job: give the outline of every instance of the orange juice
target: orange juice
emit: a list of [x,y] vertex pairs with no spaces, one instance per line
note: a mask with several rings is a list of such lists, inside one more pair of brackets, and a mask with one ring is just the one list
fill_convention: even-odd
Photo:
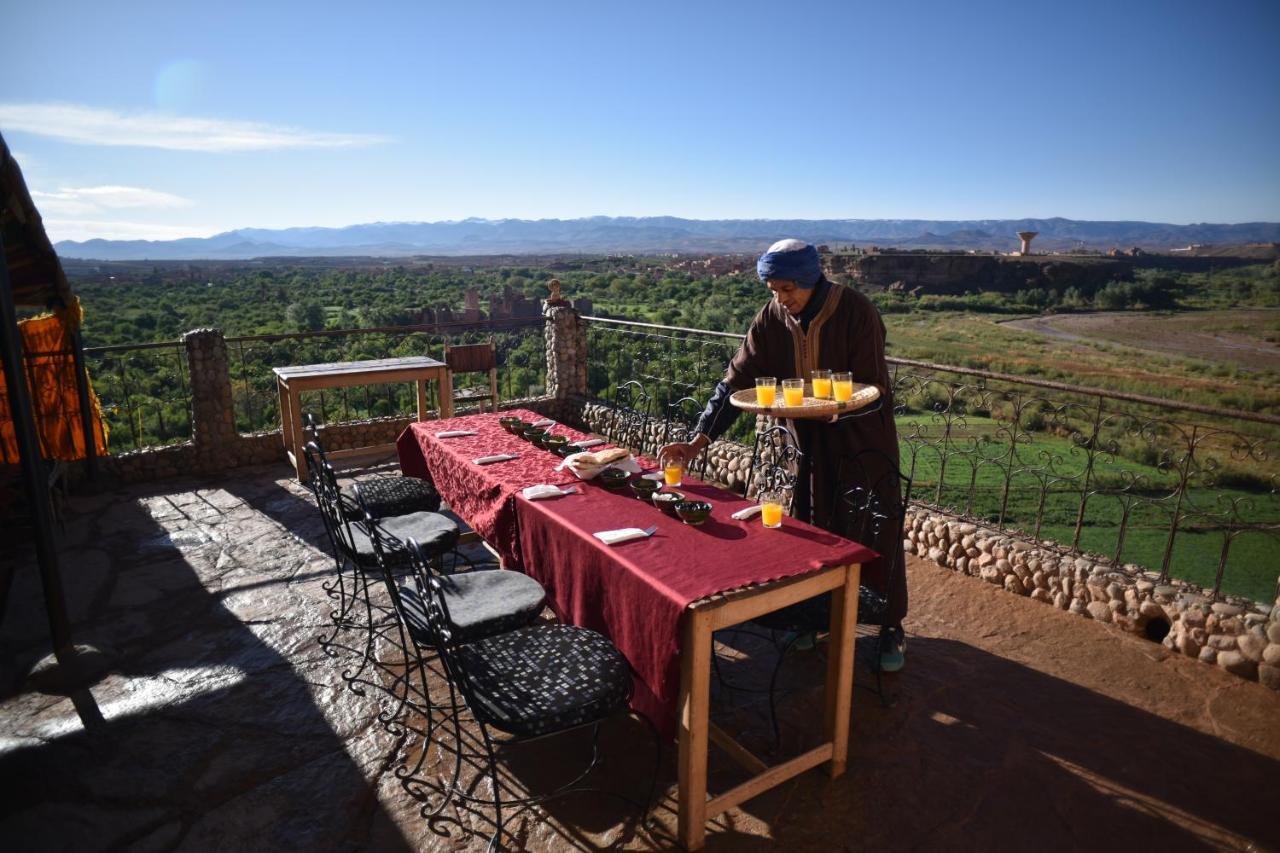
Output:
[[756,389],[758,405],[769,407],[775,405],[776,395],[776,386],[757,386]]
[[777,528],[781,526],[782,520],[782,505],[779,503],[763,503],[761,515],[763,525],[767,528]]
[[820,399],[829,399],[832,395],[832,380],[828,378],[822,378],[816,377],[812,380],[813,396]]
[[853,381],[834,381],[833,385],[834,399],[839,402],[850,401],[853,395]]
[[784,394],[785,404],[789,407],[798,407],[803,405],[804,395],[803,387],[799,388],[784,387]]
[[683,466],[679,465],[666,465],[663,469],[664,481],[667,486],[677,486],[681,485]]

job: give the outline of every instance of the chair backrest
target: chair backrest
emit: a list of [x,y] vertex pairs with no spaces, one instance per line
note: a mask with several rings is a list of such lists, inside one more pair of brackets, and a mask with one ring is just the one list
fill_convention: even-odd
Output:
[[[689,442],[695,437],[697,424],[705,406],[694,398],[686,396],[666,404],[663,408],[664,416],[662,445],[677,442]],[[701,476],[705,474],[709,453],[709,446],[687,466],[690,471]]]
[[615,390],[611,407],[611,418],[609,428],[606,432],[621,445],[641,453],[645,452],[645,435],[652,408],[652,398],[642,384],[635,380],[628,380],[618,386]]
[[[841,460],[834,483],[832,531],[852,540],[876,549],[890,559],[889,578],[905,568],[898,558],[912,482],[910,477],[902,474],[896,460],[879,449],[865,449]],[[893,589],[891,582],[886,588]]]
[[765,492],[775,492],[785,494],[788,512],[793,501],[800,459],[804,455],[799,448],[798,439],[791,429],[783,425],[777,425],[757,433],[746,483],[746,497],[751,498]]
[[445,350],[445,361],[450,371],[454,373],[485,372],[496,369],[497,365],[496,347],[494,341],[491,339],[485,343],[454,346],[446,345]]
[[335,559],[341,560],[346,555],[353,554],[355,548],[350,523],[342,509],[342,499],[333,466],[320,457],[321,452],[316,442],[309,442],[303,449],[312,472],[310,485],[314,492],[333,548]]
[[408,538],[406,545],[413,576],[425,612],[426,626],[431,643],[443,661],[447,677],[461,692],[469,707],[474,705],[474,696],[468,674],[456,654],[454,640],[449,626],[453,624],[440,575],[432,570],[428,559],[415,539]]

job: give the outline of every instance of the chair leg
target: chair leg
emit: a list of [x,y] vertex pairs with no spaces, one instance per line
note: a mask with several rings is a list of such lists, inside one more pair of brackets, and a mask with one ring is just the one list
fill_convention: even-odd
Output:
[[362,696],[366,695],[363,685],[369,683],[361,678],[365,669],[376,655],[376,638],[374,626],[374,618],[367,575],[357,569],[360,581],[359,585],[364,602],[367,619],[365,648],[358,668],[353,674],[349,669],[343,671],[342,676],[352,691]]

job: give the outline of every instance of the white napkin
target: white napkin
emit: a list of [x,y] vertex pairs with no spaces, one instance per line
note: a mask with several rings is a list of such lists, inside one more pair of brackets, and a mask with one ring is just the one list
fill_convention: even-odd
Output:
[[545,419],[536,421],[531,424],[532,427],[538,428],[555,425],[555,421],[550,419]]
[[483,465],[505,461],[518,458],[518,454],[498,454],[494,455],[480,457],[473,460],[474,464]]
[[562,490],[559,486],[544,484],[541,484],[528,487],[522,490],[522,495],[530,501],[563,496],[578,493],[577,488],[572,486]]
[[584,449],[586,449],[607,443],[602,439],[591,439],[578,442],[573,442],[574,446]]
[[625,528],[593,533],[593,536],[608,545],[613,545],[640,538],[646,538],[648,534],[643,530],[639,528]]
[[731,518],[738,520],[747,520],[752,518],[761,513],[763,508],[762,505],[755,505],[736,512],[731,515]]
[[448,431],[443,431],[435,433],[437,438],[446,438],[476,435],[478,432],[466,430],[452,430]]

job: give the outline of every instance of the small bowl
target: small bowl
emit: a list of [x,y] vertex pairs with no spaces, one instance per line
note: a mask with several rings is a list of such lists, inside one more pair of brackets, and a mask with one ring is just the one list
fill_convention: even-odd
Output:
[[666,491],[658,490],[653,493],[651,497],[653,504],[666,514],[675,516],[675,503],[684,501],[686,497],[684,493],[672,490]]
[[649,501],[654,493],[658,490],[659,484],[655,481],[643,478],[638,478],[630,483],[631,488],[636,497],[642,500]]
[[713,507],[709,502],[684,500],[675,503],[674,508],[676,514],[687,524],[696,526],[702,523],[710,516]]
[[528,427],[521,432],[521,437],[530,442],[537,444],[539,438],[545,436],[545,431],[538,428]]
[[543,441],[542,446],[554,453],[559,447],[568,445],[568,437],[561,435],[547,435]]
[[605,469],[597,476],[601,483],[606,489],[616,490],[624,487],[630,476],[627,472],[616,469]]
[[530,423],[518,418],[517,418],[507,422],[500,422],[503,427],[510,433],[517,436],[521,436],[524,430],[530,427]]
[[574,446],[566,444],[561,444],[561,445],[547,448],[560,457],[564,459],[580,450]]

